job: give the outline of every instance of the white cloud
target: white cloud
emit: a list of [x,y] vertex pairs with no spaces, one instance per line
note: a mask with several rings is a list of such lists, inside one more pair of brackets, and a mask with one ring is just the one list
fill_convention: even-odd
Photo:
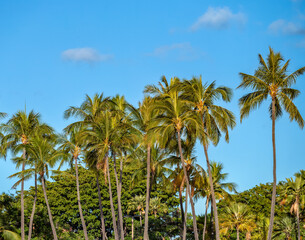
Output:
[[305,33],[305,28],[298,25],[292,22],[289,22],[282,19],[278,19],[280,20],[275,21],[270,24],[268,28],[269,32],[274,33],[272,34],[277,34],[294,35],[304,35]]
[[95,49],[87,47],[84,48],[79,48],[69,49],[62,52],[62,58],[69,61],[82,62],[86,62],[91,63],[96,62],[109,60],[113,58],[113,55],[101,54]]
[[149,56],[157,57],[162,58],[168,57],[170,55],[173,59],[181,61],[187,61],[196,59],[203,55],[203,53],[193,48],[190,43],[186,42],[187,43],[177,43],[169,45],[165,45],[160,47],[155,48],[153,52],[146,54]]
[[219,7],[213,8],[215,7],[209,7],[205,13],[201,16],[198,19],[190,28],[191,31],[196,31],[201,28],[206,28],[223,29],[227,28],[233,23],[244,24],[246,20],[246,16],[242,13],[240,12],[235,14],[229,9],[231,8],[225,7],[221,8]]

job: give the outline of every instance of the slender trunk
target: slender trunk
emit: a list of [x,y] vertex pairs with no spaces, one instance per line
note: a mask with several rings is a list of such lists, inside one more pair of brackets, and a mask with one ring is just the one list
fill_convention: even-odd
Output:
[[149,212],[150,194],[150,173],[151,169],[150,162],[150,145],[148,145],[147,148],[147,175],[146,192],[146,206],[145,211],[144,228],[144,240],[149,240],[148,230],[149,224],[149,220],[148,216]]
[[79,184],[78,167],[77,163],[77,159],[76,157],[74,158],[75,162],[75,167],[76,179],[77,195],[78,206],[81,220],[84,234],[85,240],[88,240],[87,229],[84,218],[81,205],[80,195]]
[[107,238],[105,229],[105,225],[103,211],[102,206],[101,195],[99,183],[98,172],[96,175],[96,182],[98,191],[99,207],[100,211],[101,225],[101,230],[102,240],[105,240]]
[[132,240],[134,240],[134,216],[132,216]]
[[237,229],[237,240],[239,240],[239,228],[237,227],[236,231]]
[[299,211],[299,205],[298,203],[297,210],[297,220],[298,234],[298,240],[302,239],[301,238],[300,231],[300,226]]
[[111,211],[113,224],[113,228],[115,236],[115,240],[119,240],[118,230],[117,228],[115,212],[114,207],[113,201],[112,194],[111,182],[109,169],[108,154],[106,156],[106,166],[107,170],[108,184],[109,193],[110,201]]
[[205,214],[204,221],[203,236],[203,240],[205,240],[206,225],[207,223],[207,213],[209,202],[209,196],[207,196],[206,199],[206,205]]
[[268,233],[268,240],[271,240],[272,236],[273,227],[274,219],[275,206],[276,194],[276,181],[277,183],[276,176],[276,155],[275,136],[275,99],[273,96],[272,101],[272,135],[273,153],[273,182],[272,199],[271,206],[270,223]]
[[[177,131],[178,137],[178,143],[181,160],[182,165],[184,173],[185,177],[186,175],[187,190],[191,204],[193,217],[193,227],[195,240],[199,240],[198,236],[197,225],[196,217],[195,213],[194,209],[195,210],[193,205],[194,205],[190,191],[190,186],[188,177],[187,172],[184,161],[184,159],[182,151],[181,142],[181,138],[180,131]],[[187,199],[186,200],[187,202]]]
[[113,153],[114,169],[115,176],[116,182],[117,191],[118,205],[118,222],[117,227],[118,225],[118,231],[120,239],[124,239],[123,222],[122,212],[121,201],[121,195],[120,186],[118,178],[117,170],[116,165],[116,157],[115,153]]
[[141,231],[142,233],[142,211],[140,209],[140,221]]
[[187,230],[187,215],[188,199],[188,192],[186,188],[185,192],[186,190],[185,197],[185,209],[184,220],[183,235],[183,240],[186,240]]
[[181,238],[183,238],[184,226],[184,221],[185,223],[183,204],[183,198],[182,194],[184,186],[184,177],[183,177],[179,190],[179,197],[181,212]]
[[[21,190],[21,239],[24,240],[25,240],[25,236],[24,221],[24,184],[23,173],[22,173]],[[23,156],[22,154],[23,159],[22,166],[22,171],[26,170],[25,169],[26,153],[25,147],[23,150]]]
[[[123,155],[122,158],[120,160],[120,172],[119,187],[119,191],[118,195],[120,200],[120,208],[121,206],[121,200],[122,186],[122,182],[123,166]],[[124,231],[123,224],[124,224],[123,220],[123,216],[122,209],[120,211],[120,219],[121,235],[123,240],[124,238]]]
[[35,192],[33,204],[32,211],[30,219],[29,230],[28,236],[28,240],[32,239],[31,238],[33,226],[33,223],[35,211],[37,198],[37,173],[35,173]]
[[207,146],[208,145],[204,144],[204,151],[207,163],[209,179],[210,186],[212,199],[212,205],[214,213],[215,225],[216,240],[220,240],[219,224],[218,217],[217,209],[216,204],[215,194],[214,189],[212,176],[210,164],[207,150]]
[[47,207],[49,218],[50,223],[53,235],[54,240],[58,240],[55,227],[54,226],[53,219],[49,204],[46,192],[45,183],[45,181],[44,176],[41,176],[41,179],[43,191],[45,200]]

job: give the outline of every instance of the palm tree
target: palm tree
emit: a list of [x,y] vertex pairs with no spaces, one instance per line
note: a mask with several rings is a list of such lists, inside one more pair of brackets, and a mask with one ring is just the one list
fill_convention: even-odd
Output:
[[[149,130],[151,134],[156,135],[162,136],[159,141],[161,146],[165,147],[170,139],[176,138],[178,145],[179,152],[182,166],[186,180],[187,193],[190,199],[192,206],[193,204],[190,192],[190,186],[184,159],[181,142],[181,134],[184,134],[186,128],[188,134],[192,134],[192,136],[195,136],[195,130],[199,131],[201,126],[197,125],[198,121],[195,115],[190,112],[189,105],[184,102],[181,98],[177,86],[178,88],[179,79],[176,78],[171,80],[171,89],[165,94],[159,97],[155,103],[154,107],[160,114],[154,119],[152,121],[153,126]],[[196,217],[193,212],[193,223],[195,240],[198,240],[197,224]]]
[[193,111],[197,113],[200,125],[204,129],[204,133],[198,136],[203,146],[207,164],[209,180],[211,191],[212,204],[213,208],[215,221],[216,239],[220,240],[218,217],[214,190],[208,152],[208,147],[210,142],[217,146],[221,135],[221,131],[225,133],[225,140],[229,142],[229,134],[228,130],[233,128],[236,124],[234,114],[230,111],[222,107],[214,104],[217,100],[221,99],[226,102],[231,101],[232,92],[230,88],[224,87],[215,87],[215,82],[208,84],[202,84],[202,78],[194,78],[183,83],[183,87],[184,91],[182,97],[193,106]]
[[151,199],[150,206],[150,210],[154,215],[155,219],[157,217],[157,213],[166,213],[167,211],[167,207],[165,203],[162,203],[160,198],[159,197],[155,197]]
[[281,204],[285,204],[286,203],[291,204],[290,213],[296,215],[297,219],[298,236],[298,240],[302,239],[300,238],[300,205],[304,206],[305,202],[305,180],[301,177],[303,176],[296,176],[294,181],[292,178],[285,179],[287,180],[287,184],[285,185],[284,186],[283,192],[284,198]]
[[86,224],[84,218],[81,203],[79,185],[78,164],[78,160],[81,153],[82,152],[81,147],[83,141],[82,140],[81,131],[83,130],[80,128],[73,128],[69,133],[69,137],[65,136],[61,136],[59,140],[61,144],[60,148],[64,151],[70,154],[71,158],[70,159],[70,163],[72,166],[74,161],[76,180],[77,194],[78,206],[84,234],[85,239],[88,240],[88,237]]
[[271,103],[269,109],[272,122],[272,134],[273,156],[273,186],[271,206],[270,222],[268,234],[268,240],[271,240],[274,220],[274,216],[276,195],[276,157],[275,134],[275,120],[282,115],[282,108],[284,108],[289,115],[291,121],[295,120],[302,129],[304,126],[304,121],[299,111],[292,101],[301,93],[297,90],[290,87],[295,84],[297,77],[304,73],[305,67],[303,67],[291,73],[288,73],[289,60],[282,64],[284,60],[280,53],[275,53],[272,48],[269,48],[269,54],[266,62],[259,53],[259,66],[253,75],[242,73],[240,74],[242,81],[238,88],[249,88],[253,90],[253,92],[247,94],[239,99],[240,111],[240,120],[242,121],[244,117],[248,116],[251,110],[258,108],[264,100],[266,100],[270,95]]
[[275,221],[275,225],[273,237],[271,238],[276,239],[282,239],[289,240],[296,239],[294,238],[295,228],[295,224],[292,218],[288,216],[286,216],[282,218]]
[[140,218],[140,225],[142,228],[142,213],[144,212],[145,200],[145,196],[141,195],[138,195],[134,197],[128,202],[128,207],[129,211],[133,211],[134,210],[138,211]]
[[[228,198],[231,196],[228,192],[236,192],[236,184],[231,182],[225,182],[228,176],[228,173],[223,173],[223,164],[214,162],[210,162],[210,163],[212,179],[213,179],[213,187],[215,195],[215,199],[218,200]],[[205,171],[199,171],[200,175],[200,177],[195,183],[195,192],[194,199],[197,200],[202,197],[206,197],[206,203],[203,233],[203,240],[205,239],[206,228],[207,222],[207,212],[211,198],[212,195],[209,181],[210,181]],[[212,209],[212,204],[211,207]]]
[[[39,130],[41,134],[53,131],[48,126],[44,124],[40,124],[40,115],[32,111],[28,114],[24,111],[19,111],[11,117],[6,124],[1,124],[1,131],[4,136],[2,138],[2,143],[5,153],[7,149],[11,149],[16,156],[20,150],[23,152],[22,155],[23,160],[22,163],[22,171],[26,170],[25,169],[25,164],[27,156],[26,146],[33,135]],[[25,239],[24,220],[24,180],[21,176],[21,191],[20,196],[21,194],[21,239],[23,240]]]
[[231,203],[230,205],[226,207],[220,217],[221,220],[220,224],[222,228],[222,230],[225,234],[229,229],[235,229],[237,232],[237,240],[239,240],[239,235],[240,231],[244,231],[248,232],[255,228],[255,222],[253,217],[249,212],[247,205],[240,203]]
[[[93,98],[90,98],[87,94],[84,101],[80,107],[74,107],[72,106],[67,109],[64,114],[64,118],[67,119],[71,117],[75,117],[79,120],[75,122],[66,127],[65,130],[67,132],[76,127],[92,128],[92,126],[98,122],[100,117],[103,110],[107,109],[110,103],[109,98],[104,98],[103,94],[95,94]],[[99,204],[101,223],[101,231],[102,239],[105,240],[106,238],[106,234],[105,225],[101,195],[99,183],[99,169],[100,171],[102,166],[101,162],[98,162],[98,158],[102,158],[99,156],[97,151],[92,151],[90,152],[86,151],[86,157],[85,159],[90,169],[96,173],[96,183],[98,191]],[[106,176],[106,168],[104,168],[104,172]],[[86,136],[83,137],[86,138]]]

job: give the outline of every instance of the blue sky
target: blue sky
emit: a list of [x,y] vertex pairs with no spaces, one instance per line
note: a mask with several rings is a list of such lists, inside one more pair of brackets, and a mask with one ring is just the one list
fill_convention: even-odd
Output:
[[[70,106],[79,106],[84,99],[85,94],[103,93],[107,96],[118,94],[124,95],[129,102],[135,104],[142,99],[144,85],[157,83],[161,76],[185,78],[202,75],[204,81],[210,82],[216,80],[217,85],[225,85],[234,89],[234,97],[231,103],[225,105],[239,117],[238,99],[247,91],[235,90],[240,82],[239,72],[253,74],[258,65],[258,53],[267,56],[269,46],[282,53],[286,60],[291,59],[290,70],[295,70],[305,65],[305,2],[301,0],[256,1],[125,1],[37,1],[0,1],[0,78],[2,90],[0,96],[0,110],[12,114],[25,107],[40,112],[43,120],[60,132],[69,123],[63,119],[63,112]],[[259,184],[272,181],[272,160],[271,123],[268,112],[268,107],[265,103],[260,109],[254,112],[231,132],[229,145],[223,141],[216,147],[211,146],[209,150],[211,160],[223,162],[225,171],[229,173],[229,181],[237,182],[239,192]],[[283,180],[303,168],[305,159],[304,132],[285,115],[276,122],[276,135],[278,170],[278,180]],[[0,177],[0,191],[8,192],[14,181],[6,178],[15,171],[14,165],[9,160],[1,160]],[[295,86],[303,93],[294,101],[305,118],[305,76],[301,76]],[[198,147],[197,151],[199,164],[206,166],[202,149]]]

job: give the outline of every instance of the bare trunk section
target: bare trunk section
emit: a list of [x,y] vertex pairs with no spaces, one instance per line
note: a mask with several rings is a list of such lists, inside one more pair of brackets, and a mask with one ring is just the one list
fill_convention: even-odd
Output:
[[209,179],[211,192],[212,198],[212,202],[211,206],[213,207],[215,226],[216,240],[220,240],[219,224],[218,217],[217,209],[216,204],[215,194],[214,189],[212,176],[210,164],[208,155],[207,148],[206,144],[204,144],[204,151],[207,163]]
[[301,238],[300,231],[300,225],[299,210],[299,205],[298,203],[297,210],[297,220],[298,234],[298,240],[302,239]]
[[[119,187],[119,196],[121,202],[122,185],[122,181],[123,167],[123,156],[120,161],[120,172]],[[120,220],[121,227],[120,225],[121,229],[121,234],[123,240],[124,238],[124,230],[123,226],[124,222],[123,223],[123,218],[122,209],[121,211],[121,215],[120,213],[121,221]],[[120,205],[121,207],[121,204]]]
[[[178,137],[178,143],[180,155],[182,165],[186,181],[187,185],[187,193],[188,193],[191,204],[193,216],[193,227],[195,240],[199,240],[198,235],[197,226],[196,215],[195,215],[192,197],[190,191],[190,186],[188,177],[187,172],[184,161],[184,159],[182,151],[181,142],[181,138],[180,131],[177,131]],[[187,202],[187,197],[186,200]]]
[[78,167],[77,162],[77,158],[73,159],[75,160],[75,166],[76,180],[77,194],[78,206],[81,220],[84,234],[85,240],[88,240],[87,229],[83,215],[81,204],[80,196],[79,183]]
[[272,135],[273,153],[273,182],[272,199],[271,206],[270,223],[268,233],[268,240],[271,240],[272,236],[273,227],[274,219],[275,206],[276,196],[276,182],[277,184],[276,175],[276,155],[275,136],[275,99],[273,96],[272,101]]
[[105,224],[103,212],[102,206],[101,195],[99,183],[98,172],[96,175],[96,182],[98,191],[99,207],[100,211],[101,225],[101,231],[102,239],[105,240],[107,238],[105,228]]
[[33,227],[33,223],[36,206],[37,196],[37,173],[35,173],[35,192],[33,204],[32,211],[30,219],[29,230],[28,236],[28,240],[32,239],[31,238]]
[[206,227],[207,223],[207,212],[209,204],[209,196],[207,196],[206,199],[206,205],[205,214],[204,221],[203,236],[203,240],[205,240]]
[[239,228],[237,228],[237,240],[239,240]]
[[183,235],[183,240],[186,240],[187,230],[187,215],[188,199],[188,192],[186,188],[185,192],[186,190],[185,197],[185,209],[184,220]]
[[185,226],[184,222],[185,222],[184,212],[183,205],[183,198],[182,194],[184,186],[184,176],[180,186],[179,191],[179,199],[181,211],[181,238],[184,239],[183,236],[183,234]]
[[124,239],[123,222],[122,212],[121,201],[121,195],[119,183],[117,171],[116,164],[116,157],[114,152],[113,154],[114,170],[116,182],[117,191],[118,205],[118,222],[117,227],[118,225],[118,231],[120,239]]
[[132,216],[132,240],[134,240],[134,216]]
[[146,205],[145,212],[144,229],[144,240],[149,240],[148,228],[149,224],[149,220],[148,216],[149,212],[150,194],[150,173],[151,169],[150,162],[150,147],[148,144],[147,149],[147,175],[146,192]]
[[45,183],[45,181],[44,176],[41,176],[41,179],[43,191],[45,200],[47,207],[49,218],[50,223],[53,235],[54,240],[58,240],[55,227],[54,226],[53,219],[49,204],[46,192]]
[[[21,190],[21,239],[24,240],[25,240],[25,236],[24,221],[24,184],[23,173],[22,173]],[[22,154],[23,159],[22,166],[22,171],[26,170],[25,169],[26,153],[25,147],[23,150],[23,156]]]
[[115,212],[114,207],[112,195],[111,181],[109,169],[108,154],[106,156],[106,164],[107,172],[108,182],[108,186],[110,201],[111,210],[113,225],[114,232],[115,236],[115,240],[119,240],[118,230],[117,228]]

